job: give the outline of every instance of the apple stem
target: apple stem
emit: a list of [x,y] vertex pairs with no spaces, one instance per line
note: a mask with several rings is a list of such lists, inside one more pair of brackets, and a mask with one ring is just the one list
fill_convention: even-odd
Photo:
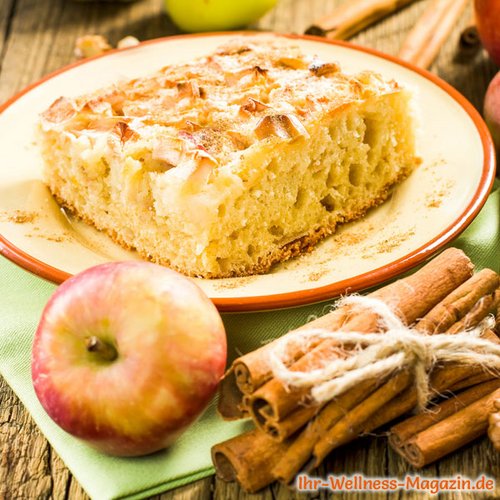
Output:
[[110,344],[103,341],[96,336],[92,336],[86,339],[86,347],[89,352],[98,354],[101,359],[108,361],[112,361],[117,358],[117,352],[114,346]]

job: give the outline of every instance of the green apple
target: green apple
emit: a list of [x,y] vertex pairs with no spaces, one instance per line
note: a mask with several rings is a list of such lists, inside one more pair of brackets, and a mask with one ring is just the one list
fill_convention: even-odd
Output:
[[228,30],[243,27],[255,21],[275,5],[277,0],[165,0],[166,9],[172,19],[182,30],[190,32]]

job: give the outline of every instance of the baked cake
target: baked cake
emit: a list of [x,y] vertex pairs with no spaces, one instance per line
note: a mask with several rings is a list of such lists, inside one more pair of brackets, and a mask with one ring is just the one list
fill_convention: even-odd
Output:
[[369,209],[385,201],[392,186],[404,179],[418,163],[415,153],[414,136],[409,93],[393,81],[387,81],[374,72],[345,75],[336,63],[306,56],[296,47],[280,42],[242,36],[210,55],[185,64],[168,65],[152,76],[133,80],[77,98],[59,98],[41,117],[41,139],[47,185],[60,204],[107,233],[120,244],[138,250],[142,256],[191,276],[216,278],[264,273],[274,264],[311,249],[320,240],[334,231],[338,224],[359,218]]

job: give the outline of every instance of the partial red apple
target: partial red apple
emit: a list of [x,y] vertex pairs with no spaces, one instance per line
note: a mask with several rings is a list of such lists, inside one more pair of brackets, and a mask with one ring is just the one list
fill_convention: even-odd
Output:
[[477,25],[479,35],[484,46],[496,64],[500,65],[500,0],[475,0],[475,6]]
[[226,338],[222,321],[215,307],[203,292],[189,279],[169,269],[148,262],[133,261],[104,264],[91,268],[66,281],[57,289],[45,308],[34,339],[32,365],[32,377],[37,396],[50,417],[66,431],[86,441],[98,449],[112,455],[133,456],[148,454],[167,447],[199,416],[211,399],[224,370],[226,359]]
[[498,72],[491,82],[487,90],[484,103],[484,118],[489,128],[496,146],[497,151],[500,155],[500,72]]

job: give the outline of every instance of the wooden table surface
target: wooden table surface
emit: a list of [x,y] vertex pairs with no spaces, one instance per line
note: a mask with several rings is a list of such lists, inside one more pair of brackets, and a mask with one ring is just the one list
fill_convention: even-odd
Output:
[[[125,35],[133,35],[142,40],[173,34],[178,32],[162,8],[162,0],[140,0],[130,3],[94,2],[85,3],[68,0],[0,0],[0,102],[4,101],[21,88],[74,60],[73,49],[76,36],[94,33],[106,35],[114,44]],[[88,497],[41,434],[15,395],[0,376],[0,499],[79,499]],[[467,54],[459,50],[457,42],[460,29],[466,25],[471,15],[468,10],[445,46],[432,70],[457,88],[477,107],[481,107],[486,88],[496,69],[482,50]],[[365,438],[340,450],[318,471],[318,475],[329,473],[363,473],[369,476],[401,476],[413,470],[387,446],[385,439]],[[483,473],[500,480],[500,457],[485,438],[426,468],[421,473],[427,476],[452,476],[458,474],[474,478]],[[260,21],[256,27],[268,31],[301,33],[315,19],[329,11],[343,0],[280,0],[277,7]],[[210,477],[161,495],[160,499],[206,499],[214,497],[221,500],[236,498],[288,499],[301,497],[278,484],[268,488],[259,495],[247,495],[234,485]],[[397,14],[360,34],[354,41],[396,55],[401,41],[427,4],[428,0],[420,0]],[[342,495],[351,498],[413,498],[416,494],[403,491],[395,494],[361,492]],[[442,498],[479,498],[479,494],[464,494],[450,493]],[[324,490],[315,497],[326,498]]]

